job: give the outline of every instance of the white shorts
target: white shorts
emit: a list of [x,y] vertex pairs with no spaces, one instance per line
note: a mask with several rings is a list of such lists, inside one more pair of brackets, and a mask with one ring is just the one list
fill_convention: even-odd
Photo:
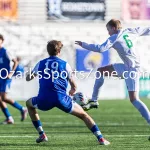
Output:
[[126,84],[128,91],[137,91],[138,93],[139,89],[139,70],[135,68],[130,68],[121,63],[117,63],[119,64],[112,64],[112,65],[114,68],[118,75],[118,77],[122,77],[120,78],[125,79]]

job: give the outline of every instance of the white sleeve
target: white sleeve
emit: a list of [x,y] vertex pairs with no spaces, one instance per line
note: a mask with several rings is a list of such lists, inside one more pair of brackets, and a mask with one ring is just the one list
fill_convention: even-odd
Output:
[[67,63],[66,66],[66,70],[69,76],[67,77],[71,78],[72,76],[72,72],[73,74],[71,66]]
[[35,74],[39,73],[38,72],[40,62],[38,62],[35,66],[33,70],[31,71],[36,73]]
[[14,57],[16,56],[12,55],[13,54],[7,51],[6,52],[6,57],[11,61],[16,58]]
[[145,36],[150,35],[150,27],[138,27],[136,28],[129,28],[128,30],[132,33],[136,34],[140,36]]
[[135,29],[138,31],[136,32],[140,35],[138,36],[143,36],[150,35],[150,27],[144,28],[139,27]]
[[116,36],[111,36],[111,37],[107,39],[104,43],[100,45],[98,44],[88,44],[84,42],[82,42],[82,47],[88,50],[101,53],[102,52],[109,50],[113,45],[116,39]]

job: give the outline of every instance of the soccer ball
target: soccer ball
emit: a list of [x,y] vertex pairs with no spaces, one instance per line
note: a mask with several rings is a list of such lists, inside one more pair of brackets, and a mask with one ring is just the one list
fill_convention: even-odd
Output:
[[73,100],[81,106],[82,106],[88,103],[88,99],[82,92],[78,92],[74,94],[73,99]]

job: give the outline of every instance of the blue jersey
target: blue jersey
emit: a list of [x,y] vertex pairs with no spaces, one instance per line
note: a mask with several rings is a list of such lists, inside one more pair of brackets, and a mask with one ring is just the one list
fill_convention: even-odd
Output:
[[68,80],[70,76],[69,75],[71,71],[71,68],[69,64],[63,60],[59,58],[54,56],[50,56],[50,57],[40,61],[35,67],[33,70],[36,74],[39,74],[39,92],[38,96],[41,97],[47,96],[54,92],[55,93],[64,93],[65,95],[67,88],[68,84]]
[[11,61],[9,56],[8,55],[8,54],[5,48],[1,47],[3,48],[0,48],[0,66],[1,74],[0,81],[4,79],[1,79],[7,77],[7,71],[9,73],[11,69],[10,64]]

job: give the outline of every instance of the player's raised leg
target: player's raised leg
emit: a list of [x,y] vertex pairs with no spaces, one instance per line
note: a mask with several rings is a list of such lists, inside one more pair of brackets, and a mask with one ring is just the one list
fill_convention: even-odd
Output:
[[6,103],[1,100],[1,96],[0,98],[0,106],[2,110],[2,111],[4,114],[6,118],[6,120],[5,120],[0,124],[14,124],[14,120],[11,115],[7,107]]
[[99,143],[99,144],[104,145],[108,145],[111,143],[105,139],[104,138],[99,128],[91,117],[83,110],[81,106],[74,102],[73,103],[72,109],[70,113],[75,116],[79,118],[84,121],[84,122],[86,125],[96,137]]
[[99,104],[98,101],[98,97],[100,89],[102,86],[104,82],[104,78],[105,76],[109,76],[111,75],[113,71],[115,71],[112,65],[108,65],[110,66],[106,66],[104,67],[98,68],[96,76],[95,83],[93,89],[92,97],[89,101],[88,104],[84,105],[83,108],[83,109],[87,111],[88,110],[94,108],[98,108]]
[[36,141],[37,143],[44,142],[48,141],[48,139],[42,127],[42,125],[38,114],[35,107],[33,106],[32,102],[32,98],[28,100],[27,99],[26,104],[28,111],[30,117],[34,126],[38,132],[39,134],[39,138],[36,139]]

